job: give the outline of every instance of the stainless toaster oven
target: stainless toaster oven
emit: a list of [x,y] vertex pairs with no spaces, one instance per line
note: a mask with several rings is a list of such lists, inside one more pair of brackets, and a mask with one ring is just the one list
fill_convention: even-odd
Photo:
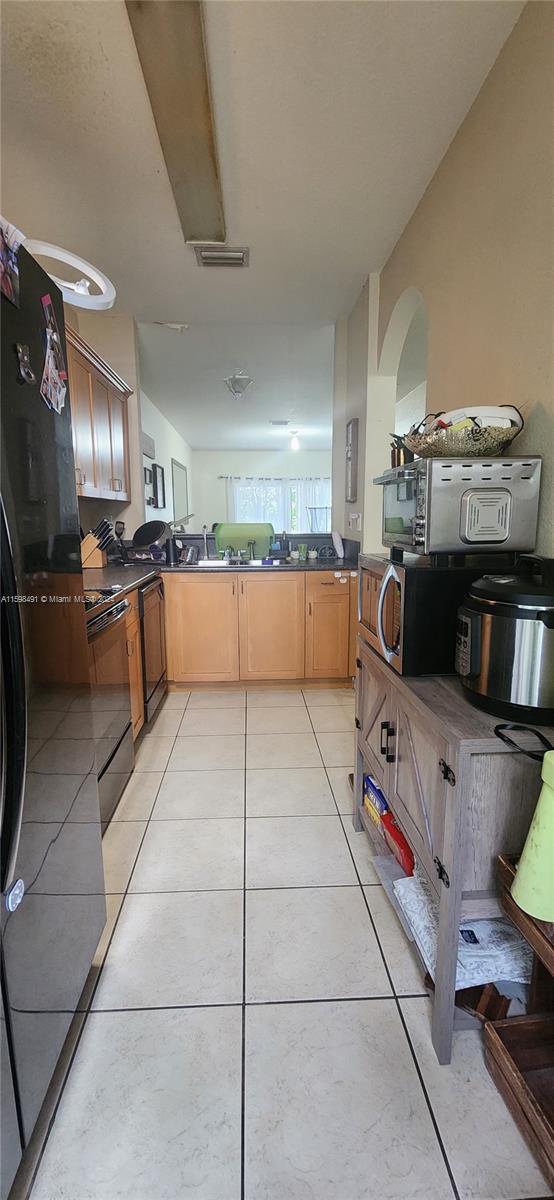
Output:
[[485,551],[529,551],[535,548],[541,469],[541,458],[536,456],[491,459],[433,458],[415,460],[412,464],[387,470],[373,481],[383,487],[382,541],[385,546],[394,546],[423,555],[439,553],[481,553]]

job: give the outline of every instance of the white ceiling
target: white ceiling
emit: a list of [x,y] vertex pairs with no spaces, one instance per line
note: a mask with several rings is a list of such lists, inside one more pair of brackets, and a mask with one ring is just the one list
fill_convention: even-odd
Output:
[[[382,267],[524,6],[511,0],[302,0],[210,0],[203,6],[228,239],[251,247],[250,267],[243,271],[201,269],[185,245],[123,0],[10,0],[2,5],[3,176],[2,213],[29,235],[63,245],[98,265],[116,283],[118,308],[143,321],[191,322],[191,331],[182,336],[142,324],[140,332],[142,378],[146,392],[194,445],[267,446],[268,417],[290,415],[315,447],[329,445],[332,374],[331,323],[351,308],[368,273]],[[225,429],[232,401],[220,380],[236,366],[242,366],[257,380]]]
[[[289,446],[291,430],[298,430],[303,449],[326,449],[331,447],[334,326],[255,324],[225,325],[195,324],[182,334],[148,324],[138,325],[141,385],[149,397],[163,412],[194,449],[282,449]],[[235,399],[224,384],[224,377],[242,369],[255,380],[242,397]],[[290,420],[288,430],[270,426],[271,418]]]
[[11,0],[2,5],[4,121],[2,212],[29,235],[62,244],[95,263],[115,281],[119,308],[143,320],[330,323],[350,309],[369,270],[381,268],[524,6],[511,0],[397,0],[393,2],[209,0],[205,6],[206,36],[229,241],[251,246],[251,266],[242,272],[202,270],[184,242],[123,0]]

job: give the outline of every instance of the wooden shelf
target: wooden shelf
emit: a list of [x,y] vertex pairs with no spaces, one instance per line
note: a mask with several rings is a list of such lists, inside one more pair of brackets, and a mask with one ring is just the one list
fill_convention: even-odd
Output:
[[550,1185],[554,1188],[554,1011],[554,924],[537,920],[522,910],[512,898],[510,889],[516,874],[516,859],[501,854],[498,859],[498,874],[501,885],[501,901],[503,909],[534,951],[533,971],[528,1004],[528,1015],[488,1023],[485,1027],[485,1058],[488,1069],[521,1131],[541,1166]]

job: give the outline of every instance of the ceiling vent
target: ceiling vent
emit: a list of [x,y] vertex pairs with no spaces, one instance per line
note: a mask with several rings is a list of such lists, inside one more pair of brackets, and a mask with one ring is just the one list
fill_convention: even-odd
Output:
[[271,420],[270,423],[272,426],[281,427],[286,427],[290,424],[289,420],[283,419],[277,419],[275,420]]
[[241,268],[249,266],[249,247],[232,247],[211,243],[213,244],[194,244],[193,247],[198,265],[205,267],[230,267]]

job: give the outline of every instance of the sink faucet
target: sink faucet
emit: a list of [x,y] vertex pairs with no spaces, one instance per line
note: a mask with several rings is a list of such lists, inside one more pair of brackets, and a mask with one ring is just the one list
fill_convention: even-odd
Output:
[[204,558],[208,560],[209,554],[208,556],[207,535],[207,526],[205,523],[202,527],[202,530],[204,542]]
[[224,552],[224,560],[229,563],[234,554],[234,548],[231,546],[227,546]]

